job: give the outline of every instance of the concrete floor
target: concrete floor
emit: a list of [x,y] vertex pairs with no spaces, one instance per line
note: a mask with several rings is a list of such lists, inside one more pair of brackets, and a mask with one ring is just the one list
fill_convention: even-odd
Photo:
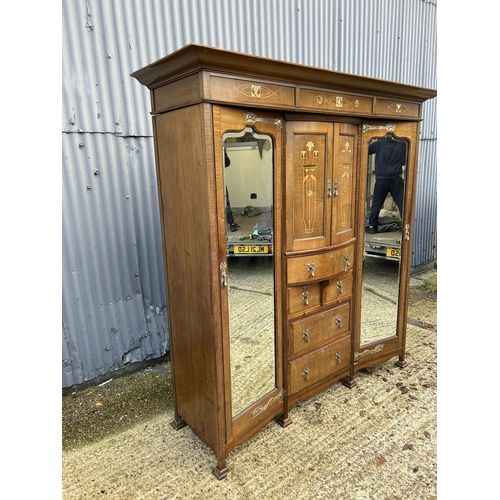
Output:
[[239,499],[314,498],[343,499],[435,499],[437,495],[437,328],[436,271],[411,277],[407,340],[407,368],[395,368],[396,358],[377,367],[359,371],[356,376],[357,386],[350,390],[338,383],[316,396],[295,405],[289,412],[294,424],[284,428],[272,421],[260,432],[231,452],[226,462],[232,473],[220,482],[210,473],[216,461],[213,452],[187,427],[175,431],[170,425],[173,416],[170,362],[166,359],[143,371],[112,380],[108,383],[63,397],[62,498],[159,499],[216,498]]

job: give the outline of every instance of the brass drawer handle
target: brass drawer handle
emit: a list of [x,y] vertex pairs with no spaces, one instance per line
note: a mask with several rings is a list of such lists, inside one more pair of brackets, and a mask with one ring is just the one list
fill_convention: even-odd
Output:
[[309,330],[307,329],[302,332],[302,336],[307,344],[308,342],[309,344]]
[[334,179],[334,196],[337,197],[338,195],[338,180],[336,179]]
[[308,300],[309,296],[309,292],[307,291],[302,293],[301,297],[307,307],[309,305]]
[[342,317],[340,316],[338,316],[335,321],[335,322],[339,329],[343,328],[342,327]]
[[347,271],[347,270],[350,266],[350,259],[348,254],[347,253],[344,257],[345,269],[343,270]]
[[339,292],[339,294],[342,294],[343,292],[343,281],[341,280],[336,283],[336,287]]
[[337,352],[335,355],[336,358],[338,362],[338,364],[341,364],[341,352]]
[[311,277],[315,277],[314,272],[316,269],[315,263],[314,262],[312,263],[308,263],[306,266],[306,270],[311,273]]
[[309,381],[309,368],[307,367],[301,372],[303,372],[303,376],[304,376],[306,381]]

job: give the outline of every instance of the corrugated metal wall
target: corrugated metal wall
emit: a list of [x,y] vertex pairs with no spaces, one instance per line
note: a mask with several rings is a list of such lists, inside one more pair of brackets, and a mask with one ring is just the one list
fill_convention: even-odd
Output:
[[[106,376],[130,363],[163,356],[169,348],[166,300],[151,122],[148,90],[129,76],[133,71],[188,44],[194,42],[256,55],[427,87],[436,88],[436,0],[205,0],[69,0],[62,3],[63,67],[62,165],[63,173],[63,340],[62,383],[64,388]],[[422,128],[415,231],[412,266],[416,268],[436,259],[436,105],[434,100],[425,104]]]

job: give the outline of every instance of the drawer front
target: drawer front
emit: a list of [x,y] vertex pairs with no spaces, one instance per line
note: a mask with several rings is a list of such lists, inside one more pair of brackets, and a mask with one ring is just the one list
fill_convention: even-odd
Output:
[[376,99],[374,110],[375,114],[387,115],[391,115],[395,117],[408,117],[419,118],[421,114],[421,105],[418,103],[380,99]]
[[305,350],[314,348],[319,344],[324,342],[330,339],[333,340],[346,334],[351,329],[350,320],[350,303],[345,304],[334,308],[328,311],[315,314],[306,318],[291,322],[289,334],[290,338],[290,357]]
[[296,257],[292,257],[287,260],[287,284],[300,283],[305,283],[313,281],[319,281],[327,279],[335,275],[349,270],[353,266],[354,246],[352,245],[348,247],[327,252],[312,254],[306,256]]
[[262,106],[275,106],[294,107],[295,103],[295,88],[263,82],[257,80],[251,81],[228,78],[212,75],[210,78],[210,99],[225,102],[234,102]]
[[337,276],[329,280],[329,284],[325,287],[325,291],[324,304],[326,304],[341,300],[352,295],[353,275],[353,271],[348,271]]
[[287,291],[288,297],[288,314],[291,315],[298,313],[307,311],[321,305],[321,285],[318,283],[304,286],[288,287]]
[[289,376],[290,394],[294,394],[315,384],[323,379],[340,371],[348,367],[350,363],[351,337],[347,336],[325,347],[318,349],[289,363]]
[[373,110],[373,99],[369,97],[341,94],[301,88],[298,95],[298,107],[318,110],[344,112],[350,114],[372,114]]

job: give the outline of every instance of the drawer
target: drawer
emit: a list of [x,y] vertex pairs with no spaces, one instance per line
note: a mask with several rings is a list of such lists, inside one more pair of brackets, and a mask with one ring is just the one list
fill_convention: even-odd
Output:
[[289,363],[289,380],[290,394],[294,394],[314,385],[324,379],[349,367],[350,363],[351,340],[351,336],[346,336],[337,341],[332,343],[325,347],[320,348]]
[[302,283],[324,280],[350,269],[354,261],[354,245],[351,246],[326,252],[311,254],[306,256],[294,257],[287,258],[287,284]]
[[350,303],[347,303],[331,309],[327,311],[315,314],[302,319],[291,322],[289,330],[290,348],[290,357],[305,350],[314,348],[319,344],[329,340],[333,340],[344,335],[351,330],[350,313]]
[[298,107],[318,110],[344,112],[351,114],[367,114],[371,115],[373,111],[373,98],[367,97],[335,93],[318,90],[300,88],[297,98],[298,103]]
[[288,301],[288,315],[294,315],[294,314],[307,311],[321,305],[321,283],[315,283],[310,285],[290,287],[287,288]]
[[376,99],[374,110],[375,114],[387,115],[391,115],[395,117],[399,116],[404,117],[410,117],[419,118],[421,113],[421,105],[417,103],[401,101],[397,101],[382,99]]
[[210,77],[210,99],[225,102],[234,102],[262,106],[274,106],[295,107],[295,88],[282,85],[276,85],[256,80],[249,81],[212,75]]
[[333,278],[329,280],[329,284],[325,287],[324,304],[326,304],[341,300],[352,295],[353,277],[353,271],[349,271],[344,273],[340,274]]

